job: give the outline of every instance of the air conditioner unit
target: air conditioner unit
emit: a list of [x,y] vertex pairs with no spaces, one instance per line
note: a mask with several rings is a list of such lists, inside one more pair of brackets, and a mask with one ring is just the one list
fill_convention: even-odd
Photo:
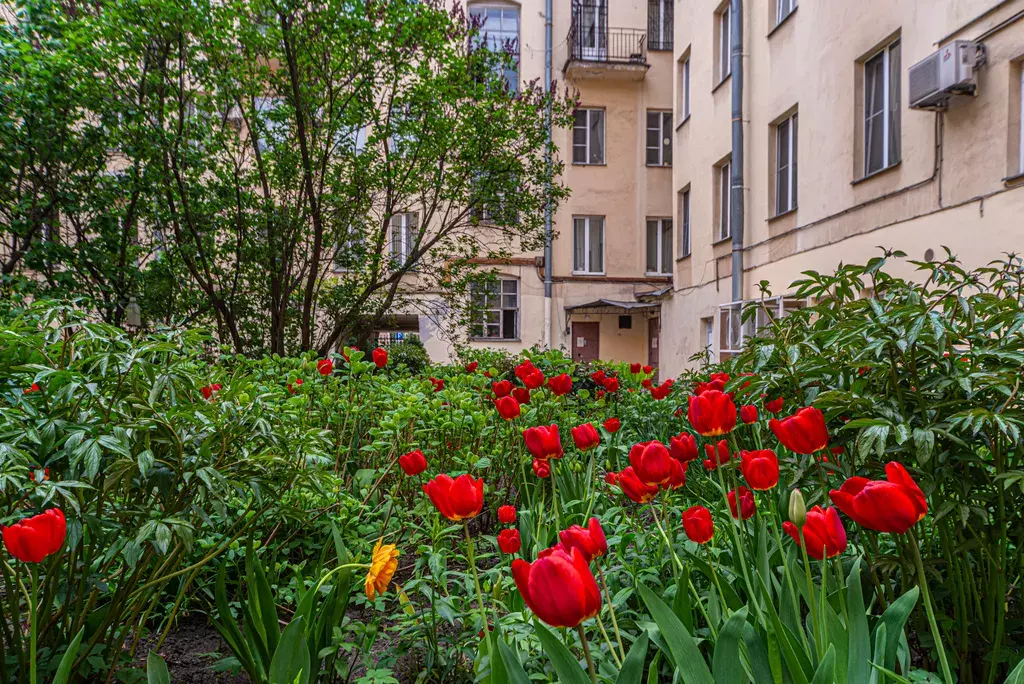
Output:
[[983,45],[972,41],[957,40],[950,43],[928,57],[909,68],[909,108],[923,110],[943,110],[947,108],[950,100],[954,95],[975,95],[977,87],[975,70],[984,63],[985,54]]

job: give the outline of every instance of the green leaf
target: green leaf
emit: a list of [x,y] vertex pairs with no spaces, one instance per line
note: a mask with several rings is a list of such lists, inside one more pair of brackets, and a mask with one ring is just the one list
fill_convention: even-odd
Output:
[[747,608],[745,607],[732,614],[719,634],[715,647],[713,657],[713,670],[715,684],[732,684],[743,681],[745,677],[740,658],[740,642],[744,626],[747,619]]
[[53,684],[66,684],[78,652],[85,629],[83,625],[68,647],[62,657],[54,678]]
[[1005,684],[1024,684],[1024,660],[1021,661],[1008,676]]
[[302,617],[295,617],[284,630],[272,659],[268,678],[269,684],[309,684],[311,665],[309,651],[306,643],[305,624]]
[[883,614],[880,624],[886,626],[887,639],[883,662],[874,661],[878,664],[890,670],[894,670],[897,648],[900,636],[903,632],[904,626],[918,600],[920,590],[918,586],[914,586],[890,605]]
[[653,591],[643,584],[638,584],[638,589],[642,598],[658,627],[684,684],[714,684],[714,680],[706,662],[692,637],[675,614],[671,610]]
[[834,648],[830,645],[816,671],[812,680],[811,684],[833,684],[834,680],[835,652]]
[[503,639],[496,638],[497,647],[501,663],[503,667],[508,681],[512,684],[532,684],[522,665],[519,659],[512,651]]
[[743,623],[743,640],[746,646],[751,671],[755,682],[770,682],[781,681],[781,663],[779,663],[779,676],[778,680],[774,677],[769,652],[764,641],[750,623]]
[[642,684],[644,672],[644,665],[649,644],[649,637],[647,632],[643,632],[640,636],[633,644],[626,656],[618,676],[616,680],[616,684]]
[[534,621],[535,630],[544,651],[550,660],[559,681],[564,684],[589,684],[589,677],[581,668],[579,663],[560,640],[537,620]]
[[866,682],[871,674],[871,669],[869,664],[870,656],[870,636],[863,596],[863,590],[861,584],[861,564],[859,558],[853,566],[847,580],[847,602],[849,619],[848,632],[849,653],[848,658],[847,681],[852,683]]
[[[782,623],[771,601],[766,601],[763,606],[769,618],[769,628],[774,631],[780,649],[788,667],[791,676],[795,684],[807,684],[810,673],[810,662],[793,635]],[[758,576],[762,591],[767,595],[767,590],[764,585],[764,578]]]
[[170,684],[171,680],[167,666],[163,658],[154,652],[150,651],[147,658],[147,678],[148,684]]
[[[873,665],[880,662],[884,657],[884,652],[886,641],[886,627],[884,623],[880,623],[876,629],[875,633],[873,659],[869,662]],[[868,680],[868,684],[879,684],[879,670],[873,667]]]

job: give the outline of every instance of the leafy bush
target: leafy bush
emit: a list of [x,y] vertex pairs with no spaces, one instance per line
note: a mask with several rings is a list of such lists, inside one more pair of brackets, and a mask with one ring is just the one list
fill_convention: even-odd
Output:
[[423,373],[430,367],[431,361],[423,343],[419,337],[410,337],[391,345],[388,349],[391,364],[398,368],[403,369],[414,375]]

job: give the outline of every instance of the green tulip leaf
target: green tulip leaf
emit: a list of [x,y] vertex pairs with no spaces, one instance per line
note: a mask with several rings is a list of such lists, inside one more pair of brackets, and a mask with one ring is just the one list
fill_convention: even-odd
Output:
[[836,656],[834,647],[830,645],[820,663],[810,684],[833,684],[834,680],[834,671]]
[[653,591],[643,584],[639,584],[638,588],[640,595],[658,626],[667,647],[668,653],[672,658],[684,684],[714,684],[714,680],[706,662],[695,641],[679,619],[672,611]]
[[920,590],[919,586],[914,586],[895,601],[886,609],[881,618],[881,624],[886,625],[886,645],[883,662],[876,663],[887,669],[894,670],[898,643],[906,622],[914,608],[920,595]]
[[282,633],[271,663],[268,680],[270,684],[309,684],[311,665],[309,650],[306,643],[305,624],[302,617],[296,617],[289,624]]
[[715,646],[713,658],[713,670],[715,684],[732,684],[743,681],[746,676],[744,672],[740,658],[740,643],[747,618],[747,608],[745,607],[732,614],[719,634]]
[[575,658],[557,637],[537,620],[534,621],[535,630],[544,651],[550,660],[559,681],[564,684],[589,684],[589,678]]
[[532,684],[519,659],[502,638],[495,638],[499,657],[496,661],[501,663],[507,681],[511,684]]
[[616,680],[616,684],[643,684],[644,665],[649,644],[649,637],[645,631],[640,636],[634,643],[627,654]]
[[72,641],[63,655],[60,662],[52,684],[65,684],[68,680],[73,665],[76,658],[85,629],[83,626]]
[[870,634],[868,625],[861,581],[861,564],[859,558],[854,564],[847,579],[848,635],[848,656],[847,681],[852,683],[866,682],[871,674],[870,661]]
[[154,652],[150,651],[148,655],[147,660],[147,680],[148,684],[170,684],[171,680],[167,666],[163,658]]
[[1006,684],[1024,684],[1024,659],[1022,659],[1009,675],[1006,681]]

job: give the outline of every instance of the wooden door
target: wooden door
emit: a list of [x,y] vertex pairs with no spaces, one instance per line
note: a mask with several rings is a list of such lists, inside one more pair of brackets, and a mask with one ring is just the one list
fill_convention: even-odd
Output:
[[572,358],[578,362],[596,361],[600,358],[599,340],[600,326],[598,322],[573,322],[572,327]]

